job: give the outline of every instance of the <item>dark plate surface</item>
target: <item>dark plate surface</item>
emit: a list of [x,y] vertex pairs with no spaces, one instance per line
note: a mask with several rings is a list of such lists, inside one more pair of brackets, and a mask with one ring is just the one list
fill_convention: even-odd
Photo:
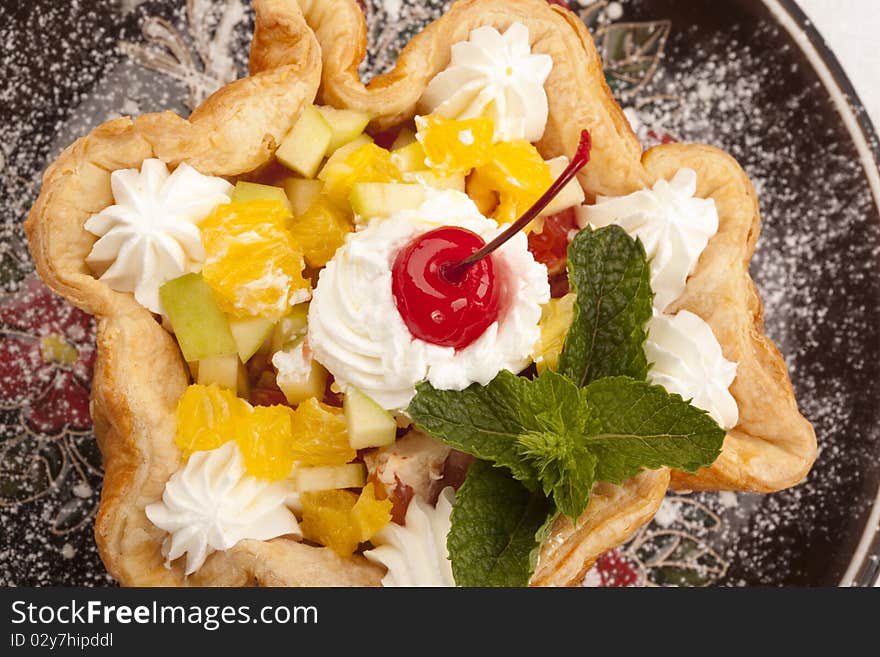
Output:
[[[731,151],[753,178],[760,196],[764,227],[751,270],[764,300],[767,331],[785,354],[802,411],[815,424],[820,446],[818,462],[805,483],[789,491],[765,496],[732,493],[670,494],[655,521],[622,548],[607,555],[587,578],[587,584],[837,585],[844,579],[865,585],[876,573],[878,545],[862,539],[880,484],[880,219],[866,170],[876,174],[880,147],[848,83],[814,31],[804,28],[819,54],[811,60],[779,21],[781,15],[803,26],[803,17],[792,3],[773,0],[631,0],[627,2],[570,2],[589,25],[604,56],[608,78],[646,146],[668,140],[707,142]],[[3,0],[0,9],[1,44],[0,201],[3,211],[0,258],[0,585],[110,585],[97,554],[91,532],[101,484],[101,465],[88,416],[88,388],[94,361],[94,328],[90,318],[53,297],[35,278],[20,226],[38,192],[40,171],[71,141],[112,116],[170,109],[184,114],[220,84],[244,73],[252,19],[244,0],[102,0],[75,2]],[[370,0],[367,5],[371,47],[364,76],[389,68],[401,43],[442,11],[444,1]],[[849,95],[849,124],[840,114],[841,92]],[[46,339],[72,347],[51,355]],[[831,73],[826,86],[817,71],[825,65]]]

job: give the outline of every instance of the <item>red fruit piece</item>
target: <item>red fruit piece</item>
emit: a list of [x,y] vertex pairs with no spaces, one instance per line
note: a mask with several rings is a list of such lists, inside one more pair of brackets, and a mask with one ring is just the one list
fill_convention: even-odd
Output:
[[565,270],[567,262],[567,250],[569,242],[569,235],[578,229],[574,208],[570,208],[559,213],[545,217],[541,233],[533,231],[528,235],[528,246],[535,259],[547,267],[549,276],[553,276]]

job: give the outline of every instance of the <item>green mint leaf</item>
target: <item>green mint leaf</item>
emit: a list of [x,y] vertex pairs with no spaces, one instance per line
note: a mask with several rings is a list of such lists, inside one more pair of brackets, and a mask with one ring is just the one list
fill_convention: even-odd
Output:
[[508,468],[515,477],[533,489],[537,486],[537,478],[533,466],[519,457],[516,451],[516,438],[536,428],[534,414],[529,414],[525,399],[530,396],[528,391],[529,381],[504,370],[497,377],[486,386],[473,385],[462,391],[438,390],[426,382],[417,385],[417,393],[406,410],[417,427],[459,450]]
[[451,517],[451,526],[447,541],[455,581],[458,586],[499,586],[503,587],[526,586],[533,570],[532,556],[540,530],[544,528],[553,509],[552,503],[539,492],[531,492],[504,470],[494,467],[486,461],[477,460],[470,467],[465,480],[457,494]]
[[568,247],[569,280],[576,297],[573,322],[566,337],[559,363],[559,371],[581,387],[602,377],[623,375],[642,380],[647,377],[648,365],[643,348],[647,335],[645,325],[651,319],[653,295],[650,284],[650,268],[641,242],[633,239],[619,226],[612,225],[593,231],[588,227],[578,233]]
[[589,406],[588,418],[584,436],[586,448],[597,458],[595,479],[617,484],[637,474],[643,469],[654,469],[665,466],[690,472],[711,465],[719,455],[726,432],[704,411],[695,407],[676,394],[670,394],[663,387],[625,377],[613,377],[595,381],[581,391]]

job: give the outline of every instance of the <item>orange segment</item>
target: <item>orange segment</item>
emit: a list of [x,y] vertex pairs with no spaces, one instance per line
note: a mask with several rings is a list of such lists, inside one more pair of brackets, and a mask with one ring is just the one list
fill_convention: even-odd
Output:
[[319,402],[313,397],[298,406],[292,414],[292,450],[294,460],[301,465],[308,466],[342,465],[354,459],[357,453],[350,447],[343,410]]
[[300,497],[302,508],[302,520],[300,525],[304,538],[311,540],[330,548],[343,557],[350,557],[360,544],[359,531],[351,524],[351,513],[358,499],[355,493],[345,490],[326,491],[303,493]]
[[326,165],[318,176],[325,182],[324,193],[334,201],[340,204],[347,204],[353,185],[357,182],[398,182],[402,180],[402,175],[399,169],[392,161],[390,152],[371,142],[358,148],[351,153],[341,162]]
[[305,537],[333,549],[339,556],[350,557],[361,542],[369,540],[391,520],[391,500],[376,500],[373,484],[369,483],[357,497],[352,491],[336,490],[305,493],[301,494],[302,514],[301,528]]
[[234,436],[230,430],[233,420],[245,416],[249,411],[249,405],[230,391],[213,384],[208,386],[202,385],[190,385],[178,402],[176,416],[177,420],[176,443],[187,457],[193,452],[218,448]]
[[370,482],[362,489],[359,497],[352,510],[351,514],[361,542],[368,541],[379,531],[390,522],[393,504],[390,499],[377,499],[374,483]]
[[235,439],[243,455],[245,467],[248,473],[255,477],[273,480],[284,479],[290,475],[294,461],[294,454],[291,425],[291,408],[282,405],[254,407],[251,412],[234,422],[233,429]]
[[457,172],[466,173],[472,169],[481,166],[489,161],[494,129],[492,121],[486,118],[478,118],[462,120],[447,119],[438,115],[430,115],[416,118],[417,138],[423,147],[430,167],[445,172]]
[[[243,456],[246,472],[255,477],[276,480],[290,476],[296,453],[292,430],[292,420],[294,413],[289,407],[280,405],[253,407],[230,391],[220,388],[216,385],[205,386],[196,384],[188,387],[178,404],[176,442],[187,457],[194,451],[216,449],[230,440],[235,440]],[[320,445],[320,435],[315,441]],[[333,452],[334,444],[328,449]]]
[[309,208],[305,213],[295,219],[291,228],[292,237],[301,249],[308,265],[313,268],[319,268],[325,266],[345,240],[345,236],[354,229],[348,212],[321,195]]
[[293,303],[306,299],[311,284],[301,276],[304,265],[303,257],[289,229],[291,218],[289,210],[279,201],[255,201],[220,205],[200,226],[206,253],[202,274],[217,295],[221,308],[235,317],[254,317],[279,318],[285,314]]
[[498,193],[499,201],[493,216],[501,224],[513,221],[530,207],[551,185],[552,179],[549,167],[532,144],[524,140],[501,142],[492,146],[489,161],[475,170],[473,176],[476,180],[471,183],[480,199],[487,198],[490,191]]

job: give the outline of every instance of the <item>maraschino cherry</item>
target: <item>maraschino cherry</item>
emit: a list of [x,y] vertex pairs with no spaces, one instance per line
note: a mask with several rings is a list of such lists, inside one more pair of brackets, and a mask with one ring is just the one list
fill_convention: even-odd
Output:
[[392,271],[392,290],[398,310],[414,337],[434,344],[460,349],[476,340],[498,316],[500,295],[493,260],[486,258],[456,277],[449,276],[446,267],[477,251],[485,244],[481,236],[462,228],[449,226],[438,228],[416,238],[397,254]]
[[536,217],[589,160],[591,145],[589,132],[584,130],[576,153],[568,167],[528,211],[487,245],[481,237],[463,228],[447,226],[433,230],[414,239],[397,254],[392,266],[392,291],[398,311],[414,337],[430,343],[461,350],[474,342],[499,316],[504,283],[498,280],[495,264],[489,255]]

